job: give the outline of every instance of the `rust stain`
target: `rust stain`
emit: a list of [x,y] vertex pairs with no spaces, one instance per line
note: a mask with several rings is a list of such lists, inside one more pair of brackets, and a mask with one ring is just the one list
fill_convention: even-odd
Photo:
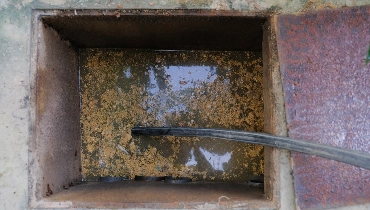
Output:
[[[370,97],[369,80],[370,82],[369,66],[365,66],[364,59],[368,48],[370,37],[370,7],[347,8],[314,12],[301,15],[281,15],[278,19],[278,29],[277,34],[279,57],[281,69],[289,134],[292,138],[305,139],[316,142],[370,153],[370,115],[369,111]],[[301,209],[318,209],[358,204],[370,201],[370,171],[356,167],[321,158],[292,152],[294,183],[298,204]]]
[[49,196],[53,194],[53,191],[51,189],[49,184],[47,184],[47,189],[46,196]]
[[36,95],[37,99],[37,112],[40,119],[37,119],[40,121],[42,117],[46,107],[47,107],[48,99],[51,93],[51,90],[46,83],[51,82],[46,79],[49,78],[48,71],[43,69],[38,69],[37,74],[37,91]]

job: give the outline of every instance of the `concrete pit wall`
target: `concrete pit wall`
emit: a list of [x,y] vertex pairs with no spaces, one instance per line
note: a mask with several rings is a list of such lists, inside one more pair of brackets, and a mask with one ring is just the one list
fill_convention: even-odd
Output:
[[81,164],[81,160],[80,149],[81,145],[80,138],[80,122],[78,67],[78,52],[68,42],[64,40],[51,28],[46,26],[41,21],[35,24],[35,37],[34,47],[37,52],[37,64],[33,67],[37,70],[33,74],[35,79],[32,94],[31,106],[33,107],[32,123],[34,126],[34,132],[30,144],[30,172],[31,206],[37,207],[39,201],[46,197],[68,188],[81,182],[80,168]]
[[[108,46],[117,40],[118,34],[125,36],[129,39],[135,39],[135,32],[118,31],[113,29],[120,28],[115,21],[117,14],[113,11],[107,11],[109,16],[103,20],[109,27],[102,31],[98,31],[90,38],[103,37],[101,41],[91,42],[85,42],[84,33],[75,33],[83,21],[86,25],[84,32],[101,28],[96,26],[89,27],[95,24],[102,24],[102,19],[93,18],[100,15],[99,11],[87,11],[74,19],[76,13],[72,12],[55,13],[49,12],[35,12],[36,21],[34,35],[35,39],[34,43],[36,62],[34,75],[36,83],[34,89],[34,97],[37,101],[32,101],[35,109],[33,116],[35,120],[35,127],[34,138],[30,141],[33,148],[30,158],[32,162],[31,169],[31,206],[38,207],[70,206],[71,204],[65,201],[54,203],[43,199],[64,189],[79,182],[81,165],[80,158],[79,108],[78,85],[78,63],[76,57],[78,53],[76,46],[105,47],[104,42]],[[198,48],[200,47],[213,49],[240,50],[242,45],[247,50],[260,50],[262,40],[264,36],[264,46],[267,51],[263,53],[264,61],[267,65],[264,69],[266,76],[264,80],[266,84],[264,88],[265,100],[265,120],[269,121],[265,127],[266,131],[273,134],[283,135],[284,115],[278,111],[283,108],[281,98],[275,96],[281,95],[281,85],[279,85],[279,71],[277,63],[276,44],[274,30],[269,20],[266,25],[263,33],[259,23],[264,20],[260,13],[254,21],[249,13],[226,13],[212,11],[207,14],[214,16],[245,16],[247,21],[240,23],[241,19],[230,24],[247,24],[247,26],[236,28],[249,28],[244,32],[232,32],[236,39],[245,33],[244,38],[239,40],[235,39],[228,45],[223,46],[224,42],[214,45],[220,37],[204,40],[205,46],[195,45],[191,38],[182,46]],[[274,149],[269,149],[265,156],[266,171],[268,179],[265,188],[267,203],[261,200],[261,206],[277,206],[292,205],[293,201],[292,197],[285,199],[279,194],[282,186],[290,192],[292,183],[291,179],[280,179],[279,174],[288,174],[290,169],[289,158],[282,163],[284,157],[290,154]],[[164,18],[169,14],[174,15],[178,14],[183,15],[184,11],[180,10],[157,14],[151,11],[142,11],[143,16],[151,15],[153,19]],[[187,16],[191,15],[205,17],[207,12],[193,11],[192,15],[188,11]],[[164,48],[179,47],[176,41],[165,43]],[[230,29],[211,29],[211,34],[221,31],[230,31]],[[197,32],[198,23],[187,27]],[[136,41],[132,47],[140,46],[144,43]],[[244,41],[259,39],[260,42],[249,43]],[[119,16],[127,15],[132,16],[132,10]],[[129,25],[136,25],[135,21],[130,20]],[[175,32],[180,34],[179,29],[175,27]],[[43,24],[42,17],[44,17],[47,24]],[[118,47],[126,45],[118,43]],[[136,17],[140,11],[135,11]],[[89,16],[92,21],[89,26]],[[199,23],[204,24],[204,18]],[[60,35],[53,29],[59,30]],[[139,24],[146,24],[142,20]],[[60,22],[57,17],[62,17]],[[159,29],[157,33],[163,33]],[[109,40],[108,44],[103,40]],[[97,16],[90,15],[96,13]],[[153,37],[162,37],[158,35]],[[73,47],[70,42],[74,43]]]

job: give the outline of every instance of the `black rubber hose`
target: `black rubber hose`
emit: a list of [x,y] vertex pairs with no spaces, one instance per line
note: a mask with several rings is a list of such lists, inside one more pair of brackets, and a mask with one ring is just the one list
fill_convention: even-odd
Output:
[[201,137],[206,137],[217,138],[236,141],[247,143],[257,144],[279,148],[305,153],[322,157],[357,166],[370,170],[370,154],[360,152],[337,147],[315,143],[302,140],[298,140],[285,137],[280,137],[267,134],[234,130],[216,129],[192,128],[181,128],[159,127],[135,127],[131,130],[133,135],[167,136]]

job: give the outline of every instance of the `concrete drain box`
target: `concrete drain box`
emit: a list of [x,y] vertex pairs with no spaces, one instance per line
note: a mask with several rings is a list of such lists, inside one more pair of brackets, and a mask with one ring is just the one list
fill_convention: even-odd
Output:
[[[32,102],[33,136],[31,141],[30,162],[30,206],[36,208],[65,207],[92,208],[128,208],[139,207],[162,208],[193,208],[207,205],[244,208],[274,208],[274,200],[278,195],[274,178],[277,172],[273,149],[260,146],[209,139],[169,137],[155,138],[132,137],[129,130],[134,126],[213,127],[263,132],[274,132],[269,126],[275,118],[273,112],[277,102],[269,100],[274,78],[270,72],[274,55],[272,31],[267,16],[259,14],[233,13],[216,11],[166,10],[86,11],[35,11],[33,23]],[[168,185],[157,183],[126,181],[111,183],[96,182],[103,176],[124,177],[131,181],[135,175],[154,176],[183,176],[190,177],[198,181],[187,185]],[[247,186],[248,180],[264,177],[265,189]]]

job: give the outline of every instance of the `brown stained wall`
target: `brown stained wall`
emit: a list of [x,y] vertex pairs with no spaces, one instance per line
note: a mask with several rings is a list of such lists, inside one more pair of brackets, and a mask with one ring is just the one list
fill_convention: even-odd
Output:
[[[285,101],[289,136],[293,138],[310,140],[314,142],[332,145],[370,153],[370,69],[369,65],[365,66],[364,59],[369,45],[370,35],[370,7],[358,7],[334,10],[330,11],[326,10],[299,15],[280,15],[277,20],[278,28],[277,33],[278,47]],[[299,153],[292,153],[294,183],[298,206],[302,209],[319,209],[339,206],[354,205],[370,201],[370,171],[338,162]]]
[[32,98],[32,102],[36,108],[36,116],[33,120],[35,125],[35,131],[34,138],[31,142],[30,165],[32,180],[32,187],[35,193],[36,200],[51,194],[51,191],[55,193],[69,187],[70,183],[75,184],[81,180],[80,171],[81,160],[80,151],[80,136],[79,121],[80,117],[79,100],[78,73],[78,66],[77,53],[67,42],[62,40],[54,30],[39,24],[40,29],[38,36],[40,38],[37,43],[38,47],[38,59],[36,81],[36,86]]

